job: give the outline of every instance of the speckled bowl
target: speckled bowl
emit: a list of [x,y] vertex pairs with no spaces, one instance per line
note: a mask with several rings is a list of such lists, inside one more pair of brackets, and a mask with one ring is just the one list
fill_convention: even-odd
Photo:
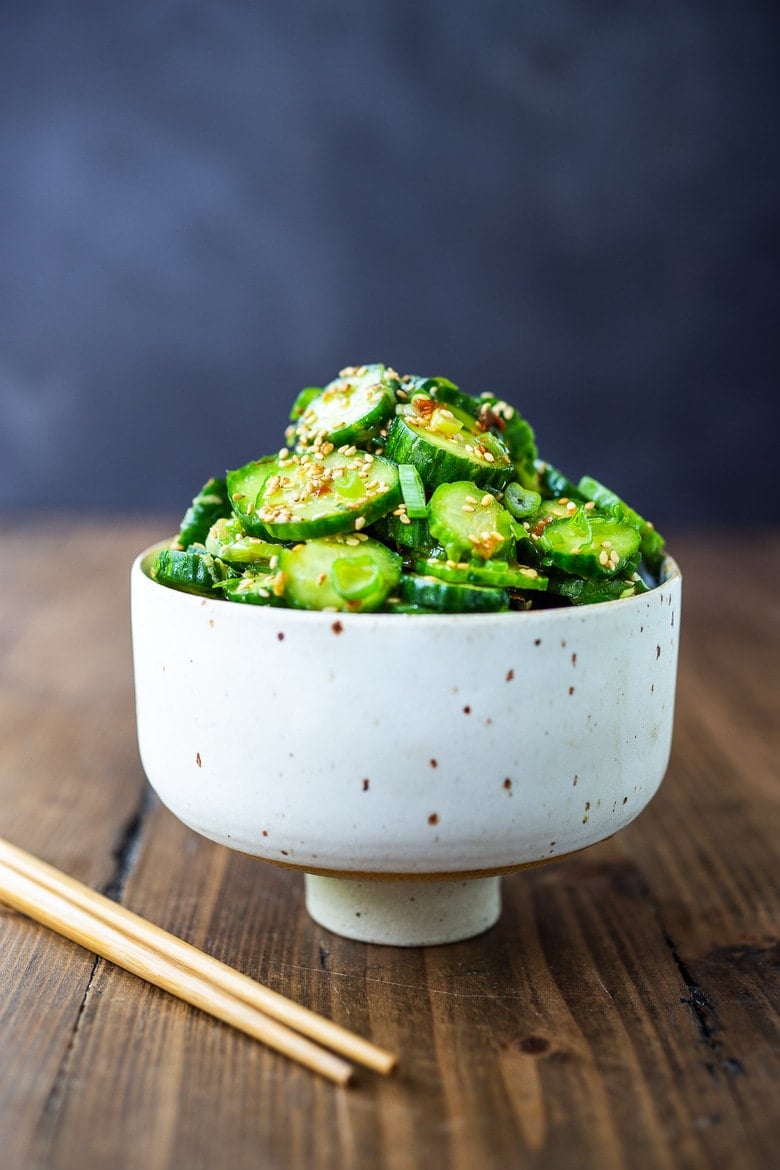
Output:
[[500,913],[500,874],[585,848],[613,834],[634,819],[658,789],[667,767],[672,737],[682,579],[672,559],[666,561],[661,585],[641,597],[582,607],[505,614],[453,615],[335,614],[250,606],[180,593],[159,585],[147,576],[154,549],[139,555],[132,568],[132,624],[139,746],[145,772],[164,804],[188,826],[218,843],[305,872],[307,909],[316,922],[340,934],[369,942],[415,945],[449,942],[476,935],[494,924]]

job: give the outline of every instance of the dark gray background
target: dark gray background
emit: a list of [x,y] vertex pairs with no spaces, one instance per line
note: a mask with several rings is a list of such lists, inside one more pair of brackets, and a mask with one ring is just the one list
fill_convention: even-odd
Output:
[[609,482],[659,523],[774,519],[778,328],[777,4],[682,0],[652,4],[441,0],[169,3],[0,3],[0,506],[181,511],[203,479],[279,446],[289,403],[301,386],[327,381],[344,364],[386,360],[402,371],[446,374],[470,391],[495,390],[514,401],[535,425],[542,454],[574,476],[586,471]]

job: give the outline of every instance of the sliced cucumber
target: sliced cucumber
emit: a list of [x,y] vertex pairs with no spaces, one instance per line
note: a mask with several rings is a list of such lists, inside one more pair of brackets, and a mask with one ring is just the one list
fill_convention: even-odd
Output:
[[514,545],[511,515],[489,492],[484,492],[471,480],[438,485],[429,502],[429,529],[431,534],[444,548],[448,558],[457,561],[466,555],[484,560],[496,557],[506,560],[513,555]]
[[395,393],[399,383],[397,376],[382,364],[346,368],[317,395],[311,397],[304,405],[297,422],[295,437],[297,443],[304,447],[326,441],[335,445],[363,443],[374,437],[391,417],[396,403]]
[[181,522],[176,546],[184,549],[195,543],[203,543],[212,524],[218,519],[229,515],[231,508],[225,478],[209,478],[193,499]]
[[186,549],[163,549],[157,554],[150,568],[150,576],[159,583],[181,591],[201,595],[214,596],[214,589],[234,573],[229,566],[202,547],[191,546]]
[[597,516],[590,516],[581,507],[571,517],[556,519],[546,525],[537,540],[537,547],[540,551],[543,565],[551,565],[578,576],[590,578],[617,577],[629,570],[639,549],[640,539],[638,531],[629,525]]
[[458,562],[433,556],[423,559],[416,560],[415,571],[422,576],[431,575],[452,583],[491,586],[516,590],[543,591],[548,588],[548,578],[532,567],[514,563],[510,564],[499,561],[486,561]]
[[408,407],[398,407],[402,413],[396,415],[389,428],[384,453],[398,464],[409,463],[416,467],[424,484],[429,488],[457,480],[470,480],[484,488],[502,489],[513,474],[512,462],[504,442],[493,433],[480,431],[475,420],[455,406],[444,406],[428,395],[416,394]]
[[665,540],[653,526],[628,505],[613,491],[590,476],[583,476],[579,482],[578,490],[585,499],[593,501],[601,511],[608,513],[618,520],[634,526],[640,534],[640,547],[642,555],[652,569],[657,570],[663,558],[665,546]]
[[636,575],[634,579],[627,579],[623,577],[592,579],[569,577],[551,578],[549,585],[550,593],[565,598],[575,605],[590,604],[621,599],[639,595],[647,591],[647,585]]
[[221,518],[213,524],[206,538],[205,545],[207,551],[230,564],[243,565],[266,564],[279,554],[279,545],[247,534],[236,516]]
[[384,542],[403,550],[414,550],[420,553],[433,549],[436,543],[429,530],[427,520],[420,518],[410,519],[404,506],[399,506],[395,511],[380,518],[372,527],[371,533]]
[[549,463],[537,461],[536,468],[542,493],[549,498],[557,498],[564,497],[578,501],[584,498],[581,494],[576,484],[561,471]]
[[257,516],[257,502],[265,481],[276,472],[279,465],[279,456],[269,455],[256,460],[251,461],[243,466],[227,473],[227,488],[230,504],[235,515],[244,530],[249,534],[263,538],[268,536],[268,532]]
[[289,420],[295,423],[300,419],[304,412],[312,401],[323,393],[323,387],[306,387],[299,392],[294,401],[290,410],[289,416]]
[[227,600],[263,606],[284,605],[283,576],[279,570],[269,571],[246,571],[242,576],[225,580],[219,587],[223,595]]
[[509,609],[510,595],[505,589],[446,582],[438,577],[407,574],[401,578],[400,589],[401,601],[409,605],[419,606],[429,611],[470,613],[483,612],[499,612]]
[[500,434],[508,449],[521,483],[525,486],[534,489],[538,488],[539,477],[536,465],[538,454],[535,434],[529,423],[514,406],[492,394],[486,393],[481,396],[479,420],[481,426],[492,429]]
[[305,540],[347,532],[364,527],[399,505],[401,497],[397,468],[386,459],[347,446],[326,455],[305,452],[292,455],[280,453],[269,465],[251,465],[227,476],[234,504],[244,526],[251,534],[286,542]]
[[282,576],[285,601],[295,608],[319,610],[330,609],[348,612],[371,612],[381,608],[385,601],[398,586],[401,575],[401,558],[379,542],[359,534],[310,540],[281,551],[279,565]]

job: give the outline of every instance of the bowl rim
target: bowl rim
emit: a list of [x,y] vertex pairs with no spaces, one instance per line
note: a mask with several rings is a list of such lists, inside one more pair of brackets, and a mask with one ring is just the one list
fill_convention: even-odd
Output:
[[404,619],[422,627],[449,625],[481,625],[491,622],[505,622],[508,618],[534,624],[563,623],[591,615],[614,613],[627,607],[640,607],[656,592],[668,586],[681,586],[683,574],[676,560],[668,552],[662,561],[658,583],[642,594],[579,606],[563,606],[525,611],[415,614],[372,611],[361,613],[331,610],[310,610],[284,606],[240,605],[216,594],[209,596],[173,589],[154,580],[148,572],[152,557],[159,551],[172,546],[176,536],[170,536],[154,543],[137,554],[132,562],[131,579],[139,579],[179,600],[179,604],[197,607],[212,603],[246,614],[245,621],[267,621],[271,615],[276,623],[283,614],[285,620],[331,624],[335,621],[362,624],[369,621],[392,624]]

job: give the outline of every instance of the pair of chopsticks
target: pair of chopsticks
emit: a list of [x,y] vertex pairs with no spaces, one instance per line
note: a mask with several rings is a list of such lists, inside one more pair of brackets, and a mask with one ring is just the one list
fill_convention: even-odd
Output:
[[28,853],[0,838],[0,899],[27,916],[180,999],[221,1020],[323,1076],[341,1085],[349,1084],[355,1074],[349,1059],[385,1075],[391,1072],[397,1063],[396,1056],[222,963]]

